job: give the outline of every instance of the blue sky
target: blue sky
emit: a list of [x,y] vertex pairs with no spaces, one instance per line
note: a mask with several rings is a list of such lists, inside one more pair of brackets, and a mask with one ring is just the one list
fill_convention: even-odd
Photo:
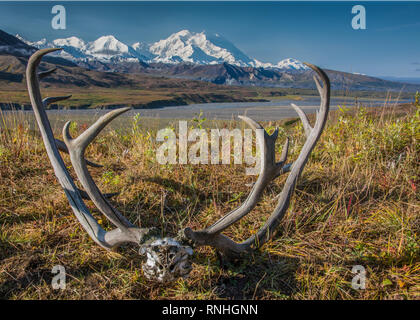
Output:
[[[38,40],[45,37],[49,40],[76,35],[89,42],[103,35],[113,34],[120,40],[128,44],[136,42],[153,42],[167,37],[172,33],[185,29],[197,32],[219,33],[232,42],[247,55],[260,61],[276,63],[282,59],[290,57],[320,65],[327,68],[376,76],[420,77],[420,2],[248,2],[68,2],[0,2],[0,29],[13,34],[19,33],[29,40]],[[63,4],[67,11],[67,30],[52,30],[51,25],[51,9],[54,4]],[[352,15],[351,10],[355,4],[363,4],[366,9],[367,30],[353,30],[351,26]]]

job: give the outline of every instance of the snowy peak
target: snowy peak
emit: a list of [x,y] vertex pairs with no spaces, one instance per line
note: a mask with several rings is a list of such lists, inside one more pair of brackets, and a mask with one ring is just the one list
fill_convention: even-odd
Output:
[[47,47],[47,40],[48,39],[44,38],[38,41],[32,42],[25,39],[21,36],[21,35],[17,34],[14,36],[26,44],[30,46],[33,46],[37,48],[43,48]]
[[138,61],[140,57],[136,54],[135,50],[117,39],[112,35],[103,36],[91,42],[85,42],[84,40],[74,36],[68,38],[56,39],[51,42],[49,42],[45,39],[35,42],[26,41],[22,36],[16,35],[19,39],[27,44],[38,48],[55,47],[61,47],[63,50],[55,54],[62,57],[76,62],[85,61],[115,62],[116,61]]
[[74,36],[71,37],[62,39],[57,39],[52,42],[55,46],[60,47],[73,47],[82,51],[86,49],[86,43],[81,39]]
[[243,53],[232,44],[218,35],[208,37],[205,32],[197,33],[191,32],[187,30],[182,30],[171,35],[167,38],[151,44],[150,48],[150,52],[156,56],[153,60],[156,62],[173,63],[181,62],[188,62],[198,64],[214,64],[226,62],[232,64],[242,66],[248,66],[252,60]]
[[85,58],[85,52],[87,45],[82,39],[72,36],[72,37],[60,39],[53,40],[51,44],[48,45],[48,47],[56,47],[63,48],[63,50],[58,52],[57,55],[61,56],[61,57],[72,61]]
[[38,48],[55,47],[60,47],[64,50],[54,54],[76,62],[98,61],[103,62],[146,62],[151,63],[156,62],[172,64],[181,63],[187,63],[205,65],[226,63],[237,66],[244,67],[251,67],[269,69],[278,69],[302,71],[309,69],[305,65],[296,59],[290,58],[282,60],[276,64],[266,63],[249,57],[228,40],[219,34],[208,34],[204,32],[192,32],[188,30],[182,30],[170,35],[166,38],[150,44],[142,42],[137,42],[132,45],[128,45],[119,40],[113,35],[102,36],[91,42],[85,42],[84,40],[74,36],[67,38],[54,40],[49,43],[45,38],[35,42],[31,42],[18,35],[16,37],[27,44]]
[[275,65],[276,68],[281,69],[303,70],[308,70],[309,68],[301,62],[297,60],[292,58],[290,58],[282,60]]
[[97,54],[101,55],[110,56],[124,54],[128,53],[129,50],[127,45],[118,40],[112,35],[103,36],[94,41],[90,43],[87,51],[91,54]]

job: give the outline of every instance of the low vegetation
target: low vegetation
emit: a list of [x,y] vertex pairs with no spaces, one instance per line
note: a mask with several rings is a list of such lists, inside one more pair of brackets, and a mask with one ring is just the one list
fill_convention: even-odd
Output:
[[[17,116],[13,122],[0,117],[4,124],[0,132],[0,297],[8,299],[219,299],[420,299],[420,266],[419,259],[420,199],[418,190],[420,166],[420,105],[401,105],[397,107],[341,109],[331,113],[325,130],[300,178],[288,212],[281,224],[278,237],[268,243],[257,253],[226,269],[221,268],[212,249],[205,247],[197,249],[194,261],[194,269],[189,278],[164,286],[146,281],[142,273],[136,247],[126,247],[117,253],[105,251],[94,244],[78,223],[55,177],[38,132],[30,130],[28,125]],[[104,164],[103,168],[91,170],[102,192],[121,192],[112,201],[123,214],[140,226],[155,226],[168,236],[185,226],[196,228],[207,226],[244,200],[255,177],[244,176],[244,167],[236,165],[161,165],[156,162],[156,131],[138,124],[148,120],[135,118],[126,130],[107,130],[88,148],[89,159]],[[226,232],[235,240],[243,239],[256,231],[275,206],[274,196],[279,192],[286,177],[282,176],[271,185],[255,210]],[[297,156],[304,140],[302,124],[293,120],[265,123],[268,128],[280,125],[279,150],[286,134],[292,138],[290,160]],[[53,265],[64,265],[67,273],[67,286],[65,290],[52,290],[51,283]],[[354,290],[351,285],[354,265],[362,265],[366,270],[366,290]],[[245,127],[242,123],[231,121],[219,121],[218,127]],[[81,123],[71,126],[74,136],[84,130],[88,124]],[[190,125],[206,125],[199,118]],[[111,227],[104,218],[100,222],[106,229]],[[88,202],[89,208],[95,212],[94,205]]]

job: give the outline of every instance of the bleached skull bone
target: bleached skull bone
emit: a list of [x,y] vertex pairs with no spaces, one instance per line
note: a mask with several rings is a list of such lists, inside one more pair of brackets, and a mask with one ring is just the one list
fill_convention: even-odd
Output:
[[145,256],[146,260],[142,265],[143,272],[146,278],[153,281],[157,281],[162,283],[174,281],[180,277],[184,278],[188,276],[192,268],[189,258],[193,253],[192,247],[182,245],[177,241],[171,238],[167,238],[153,240],[150,243],[144,244],[140,247],[139,253]]

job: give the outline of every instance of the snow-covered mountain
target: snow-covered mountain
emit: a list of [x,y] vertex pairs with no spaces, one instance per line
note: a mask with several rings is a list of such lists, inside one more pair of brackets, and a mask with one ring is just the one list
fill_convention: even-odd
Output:
[[282,60],[275,65],[274,67],[279,69],[283,69],[302,70],[308,70],[309,68],[301,62],[295,59],[291,58],[287,58],[287,59]]
[[82,50],[89,58],[93,58],[103,62],[112,61],[135,61],[140,60],[135,51],[132,47],[125,44],[117,39],[111,35],[103,36],[94,41],[87,44],[86,49]]
[[135,62],[143,59],[136,52],[136,50],[120,41],[111,35],[103,36],[91,42],[85,42],[84,40],[74,36],[68,38],[58,39],[49,42],[45,39],[33,42],[26,40],[18,34],[16,37],[27,44],[38,48],[57,47],[63,48],[63,50],[55,54],[59,56],[76,62],[81,61],[98,61],[103,62],[130,61]]
[[27,44],[38,48],[55,47],[60,47],[64,50],[57,53],[57,55],[75,62],[80,62],[97,61],[106,63],[109,62],[132,62],[161,63],[173,64],[180,63],[188,63],[202,65],[210,65],[224,63],[242,67],[247,67],[296,70],[307,70],[308,68],[296,59],[289,58],[282,60],[276,64],[266,63],[251,58],[241,51],[235,45],[219,34],[211,34],[209,35],[204,32],[197,33],[186,30],[182,30],[173,34],[166,38],[150,44],[142,42],[137,42],[132,45],[128,45],[122,42],[112,35],[103,36],[91,42],[87,42],[75,36],[63,39],[56,39],[50,42],[45,39],[33,42],[29,41],[18,35],[15,36]]
[[150,45],[149,50],[154,56],[153,61],[156,62],[170,63],[187,62],[197,64],[219,64],[224,62],[239,66],[249,66],[254,61],[246,55],[226,39],[217,34],[209,36],[203,32],[199,33],[194,33],[187,30],[183,30],[169,36],[168,38],[161,40]]
[[[137,88],[140,84],[158,88],[162,88],[165,84],[164,80],[153,81],[154,77],[184,79],[175,81],[177,89],[182,80],[197,80],[211,82],[217,84],[310,89],[314,89],[313,73],[297,60],[291,58],[285,59],[274,65],[249,58],[233,45],[218,35],[209,36],[203,33],[192,33],[185,30],[153,44],[138,42],[130,46],[120,41],[113,36],[105,36],[90,42],[74,37],[54,40],[50,42],[45,39],[35,42],[24,41],[21,36],[15,37],[0,29],[0,83],[23,83],[27,59],[37,48],[54,47],[61,47],[65,50],[54,52],[59,55],[45,57],[44,62],[58,66],[58,71],[50,80],[59,85],[94,86],[106,87],[133,86]],[[342,90],[344,84],[347,90],[380,91],[413,92],[420,91],[419,86],[414,84],[388,81],[356,73],[349,73],[324,69],[329,75],[332,90]],[[175,61],[188,62],[181,65]],[[144,73],[152,76],[145,78]],[[168,63],[152,63],[162,61]],[[113,73],[107,75],[103,71]],[[96,70],[86,72],[86,69]]]
[[18,34],[16,34],[15,37],[17,38],[28,45],[33,46],[40,49],[45,48],[47,45],[47,40],[48,39],[44,38],[38,41],[32,42],[25,39],[21,36]]

